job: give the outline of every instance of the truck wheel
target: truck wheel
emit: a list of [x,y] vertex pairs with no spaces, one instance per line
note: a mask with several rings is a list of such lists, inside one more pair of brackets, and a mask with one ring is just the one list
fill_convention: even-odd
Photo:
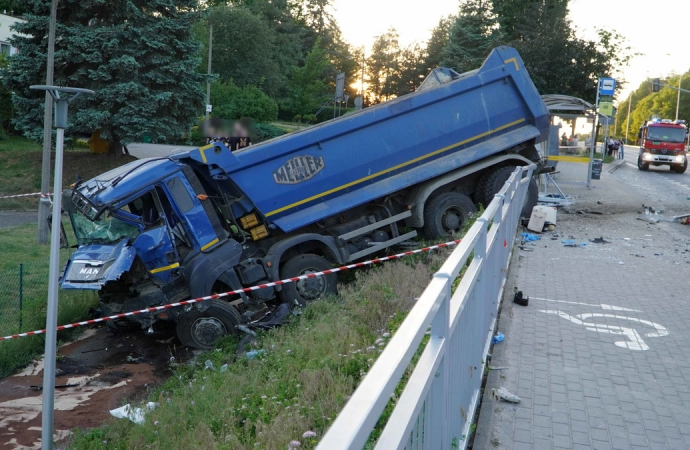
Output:
[[[482,177],[478,182],[475,188],[475,200],[486,208],[490,203],[494,197],[503,187],[505,183],[518,166],[505,166],[489,172]],[[521,217],[530,217],[532,213],[532,209],[537,205],[538,199],[538,187],[533,177],[529,183],[526,199],[521,212]]]
[[465,224],[469,220],[471,215],[476,212],[476,208],[470,198],[463,194],[455,192],[446,192],[431,198],[425,206],[424,211],[424,232],[425,236],[431,239],[446,238],[460,232]]
[[242,317],[235,307],[222,300],[212,299],[209,307],[205,311],[201,312],[194,308],[190,311],[181,313],[177,322],[177,335],[183,345],[194,348],[203,349],[212,349],[216,340],[226,335],[235,333],[238,325],[242,324]]
[[[337,276],[334,274],[327,274],[322,276],[301,280],[283,285],[283,290],[278,294],[282,301],[290,305],[296,301],[300,306],[305,306],[309,303],[329,295],[337,294]],[[320,256],[312,254],[303,254],[291,258],[283,267],[280,272],[282,279],[291,278],[331,269],[332,267],[328,260]]]
[[673,171],[674,171],[677,173],[681,174],[685,172],[687,168],[687,161],[682,165],[671,166]]
[[639,170],[643,171],[647,171],[649,168],[649,163],[643,163],[641,159],[641,158],[638,157],[637,165]]

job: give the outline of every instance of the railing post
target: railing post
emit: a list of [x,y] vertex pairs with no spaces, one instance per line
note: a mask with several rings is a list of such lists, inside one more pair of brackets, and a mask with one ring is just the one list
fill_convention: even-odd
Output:
[[19,314],[19,332],[21,332],[22,326],[22,320],[23,312],[22,314],[23,306],[23,263],[20,263],[19,268],[19,300],[18,304]]
[[[449,404],[448,400],[449,378],[449,363],[448,354],[444,353],[429,391],[430,407],[425,417],[424,432],[424,441],[430,444],[424,448],[435,449],[445,449],[450,448],[451,444],[449,422]],[[432,321],[430,339],[444,341],[443,346],[447,348],[449,337],[450,306],[452,281],[450,274],[438,273],[434,276],[445,280],[443,299]]]

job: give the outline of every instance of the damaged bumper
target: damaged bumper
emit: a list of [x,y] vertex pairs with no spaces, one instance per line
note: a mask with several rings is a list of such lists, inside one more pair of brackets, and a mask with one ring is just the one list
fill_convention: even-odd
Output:
[[131,247],[127,245],[127,239],[123,239],[118,245],[89,245],[80,247],[71,257],[61,280],[61,286],[65,289],[78,289],[99,290],[106,282],[116,280],[131,267],[137,252]]

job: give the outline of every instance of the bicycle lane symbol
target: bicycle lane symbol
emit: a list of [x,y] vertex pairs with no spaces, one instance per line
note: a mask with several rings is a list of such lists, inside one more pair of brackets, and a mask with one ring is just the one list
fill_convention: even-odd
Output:
[[[648,350],[649,347],[642,337],[648,338],[668,336],[669,332],[666,328],[656,323],[649,321],[631,317],[599,313],[587,313],[575,315],[570,315],[562,311],[554,310],[539,310],[539,312],[556,315],[569,321],[575,324],[585,326],[587,330],[616,335],[625,336],[628,340],[620,341],[616,341],[615,345],[620,347],[638,351]],[[624,320],[654,328],[656,330],[641,334],[636,329],[626,327],[589,322],[587,320],[594,318],[603,318]]]

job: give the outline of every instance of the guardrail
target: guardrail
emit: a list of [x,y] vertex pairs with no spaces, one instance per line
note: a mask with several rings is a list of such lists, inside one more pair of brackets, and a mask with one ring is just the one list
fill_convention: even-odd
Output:
[[[471,425],[478,403],[485,364],[506,279],[513,241],[534,166],[516,169],[504,186],[433,278],[393,337],[318,445],[317,450],[325,450],[373,448],[382,450],[399,449],[464,449],[468,443]],[[418,350],[430,327],[430,335],[401,395],[376,442],[370,441],[371,434]],[[458,278],[464,267],[466,272]]]

